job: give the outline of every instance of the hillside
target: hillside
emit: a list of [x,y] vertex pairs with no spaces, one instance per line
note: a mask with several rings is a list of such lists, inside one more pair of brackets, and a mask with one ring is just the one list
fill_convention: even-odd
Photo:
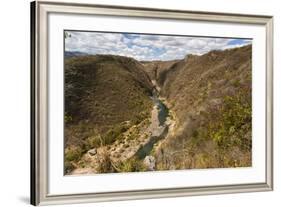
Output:
[[152,102],[150,98],[152,91],[152,86],[148,77],[142,68],[142,65],[133,59],[119,56],[101,55],[85,56],[69,58],[65,60],[65,142],[66,164],[68,169],[72,169],[77,161],[80,159],[83,153],[92,148],[113,143],[117,138],[122,139],[120,135],[131,127],[145,120],[150,114],[152,106]]
[[143,64],[144,68],[144,69],[152,81],[153,80],[158,80],[159,83],[160,79],[162,80],[166,78],[163,78],[163,73],[164,75],[166,71],[170,70],[172,66],[176,63],[180,61],[181,60],[173,60],[171,61],[142,61],[141,63]]
[[193,55],[187,55],[183,60],[161,61],[139,61],[127,57],[108,55],[87,55],[66,58],[65,63],[65,174],[72,174],[116,172],[127,172],[157,170],[207,168],[236,167],[244,167],[251,166],[252,134],[251,118],[252,48],[250,44],[248,46],[220,51],[212,51],[201,56]]
[[158,159],[158,167],[165,169],[206,168],[213,167],[228,167],[251,166],[251,59],[252,50],[251,45],[238,48],[221,51],[213,51],[201,56],[189,55],[184,59],[176,63],[158,75],[157,83],[161,89],[160,95],[166,98],[168,107],[175,113],[177,123],[174,136],[167,137],[156,151],[155,155]]

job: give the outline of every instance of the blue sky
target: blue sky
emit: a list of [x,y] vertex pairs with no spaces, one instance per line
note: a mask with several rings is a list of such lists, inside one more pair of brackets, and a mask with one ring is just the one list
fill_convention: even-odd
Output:
[[240,47],[251,43],[251,40],[247,39],[221,38],[200,37],[184,36],[154,35],[141,34],[119,33],[86,32],[68,31],[69,37],[65,39],[65,51],[77,51],[92,54],[109,54],[127,56],[132,57],[138,60],[168,60],[181,59],[190,54],[194,54],[201,55],[212,50],[222,50],[236,47]]

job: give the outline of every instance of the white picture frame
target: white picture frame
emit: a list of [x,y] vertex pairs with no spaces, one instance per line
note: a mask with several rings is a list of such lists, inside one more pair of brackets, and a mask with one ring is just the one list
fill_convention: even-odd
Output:
[[[83,4],[36,1],[31,3],[31,106],[32,110],[31,121],[31,205],[74,203],[153,198],[228,193],[266,191],[273,189],[273,55],[273,17],[269,16],[216,13],[190,11],[153,9]],[[54,133],[54,128],[61,129],[59,125],[52,127],[54,114],[60,116],[59,107],[53,104],[51,100],[63,100],[60,93],[53,96],[55,93],[51,86],[56,89],[56,77],[62,77],[54,71],[61,71],[61,76],[64,68],[60,68],[63,57],[61,49],[63,45],[63,36],[56,38],[61,30],[77,27],[73,20],[77,21],[80,25],[79,29],[86,27],[93,17],[99,17],[101,22],[111,18],[119,19],[120,32],[125,29],[132,31],[121,26],[121,22],[127,19],[135,20],[144,21],[160,21],[163,26],[156,31],[165,34],[165,24],[169,25],[194,24],[199,30],[194,29],[195,33],[201,35],[199,27],[212,25],[214,35],[219,35],[221,31],[229,25],[238,28],[230,32],[239,37],[239,31],[245,31],[240,34],[246,36],[249,29],[249,35],[261,32],[261,36],[256,35],[254,39],[254,45],[260,45],[253,48],[254,60],[260,59],[262,64],[257,68],[254,61],[253,67],[260,74],[253,87],[265,93],[259,108],[261,122],[256,126],[261,126],[263,135],[255,152],[260,158],[253,156],[253,160],[260,164],[260,168],[255,169],[257,176],[253,175],[251,180],[246,180],[248,173],[254,173],[248,169],[239,169],[235,172],[229,172],[221,170],[213,171],[188,171],[195,182],[190,184],[180,182],[188,175],[185,171],[157,173],[152,176],[158,182],[149,182],[146,186],[141,182],[133,187],[130,183],[130,179],[144,180],[151,174],[129,174],[119,175],[118,179],[123,179],[123,184],[128,178],[128,185],[114,185],[114,175],[106,175],[102,177],[92,176],[73,177],[65,179],[59,166],[62,162],[57,162],[53,155],[63,154],[63,149],[60,144],[54,143],[54,139],[61,139],[59,143],[63,143],[63,137],[60,132]],[[200,176],[216,175],[219,179],[223,175],[231,174],[236,179],[226,182],[221,182],[215,179],[209,183],[199,183]],[[100,188],[85,187],[88,182],[90,186],[99,180],[110,180],[111,186],[109,182],[105,185],[99,184]],[[107,28],[100,25],[100,30],[115,31],[119,29],[108,24]],[[174,180],[174,182],[162,184],[161,180]],[[144,27],[139,27],[139,32],[144,32]],[[220,35],[231,36],[229,32]],[[176,30],[176,34],[180,34],[181,30]],[[149,26],[145,32],[149,32]]]

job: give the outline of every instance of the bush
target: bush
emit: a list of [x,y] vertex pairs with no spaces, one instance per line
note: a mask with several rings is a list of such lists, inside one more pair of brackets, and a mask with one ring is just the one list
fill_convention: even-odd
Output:
[[67,113],[68,112],[65,112],[64,119],[64,121],[66,124],[72,121],[73,120],[72,116]]
[[111,159],[109,153],[105,150],[103,151],[99,154],[100,158],[98,163],[97,164],[97,172],[100,173],[106,173],[115,172],[115,170],[112,164]]
[[101,146],[102,145],[101,141],[102,143],[102,139],[100,135],[96,135],[94,136],[88,137],[85,141],[83,148],[84,148],[84,151],[87,151],[93,148],[97,148]]
[[82,149],[80,147],[76,146],[72,146],[65,149],[65,160],[70,162],[73,161],[77,161],[81,158],[82,154]]
[[132,159],[129,159],[118,164],[119,173],[120,172],[138,172],[145,171],[146,169],[144,165],[143,164],[142,160],[139,160],[135,158],[130,158]]
[[127,125],[123,124],[121,124],[114,126],[114,127],[107,131],[105,135],[102,139],[103,145],[107,145],[111,144],[116,141],[116,140],[119,136],[121,139],[121,135],[128,130],[129,127]]
[[225,150],[232,146],[237,146],[243,150],[251,150],[251,140],[247,140],[249,138],[244,136],[251,130],[251,99],[247,98],[244,93],[240,92],[234,97],[227,96],[224,98],[224,102],[221,110],[219,114],[217,122],[211,122],[209,125],[209,134],[212,139],[216,142],[219,147]]
[[[197,116],[198,123],[190,135],[184,133],[177,138],[177,143],[173,142],[173,146],[180,151],[181,148],[186,150],[188,154],[186,158],[178,157],[183,155],[179,154],[173,156],[173,162],[177,169],[196,168],[223,167],[234,167],[249,166],[251,161],[251,151],[252,147],[251,134],[251,127],[252,116],[250,92],[241,87],[240,90],[233,96],[225,96],[222,104],[220,107],[208,114],[204,113],[200,113],[201,121]],[[165,169],[170,168],[162,160],[159,166]],[[190,140],[186,138],[190,136]]]
[[65,174],[67,174],[74,170],[75,168],[75,167],[72,162],[66,161],[65,160],[65,165],[64,170]]
[[69,173],[75,169],[75,167],[74,163],[78,161],[79,161],[82,156],[82,149],[80,147],[76,147],[72,146],[65,149],[65,156],[64,161],[65,159],[64,169],[65,173]]

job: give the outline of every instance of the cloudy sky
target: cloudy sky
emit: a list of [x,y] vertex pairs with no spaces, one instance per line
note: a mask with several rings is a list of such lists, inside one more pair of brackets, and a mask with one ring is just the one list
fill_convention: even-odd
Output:
[[65,40],[65,51],[76,51],[91,54],[109,54],[133,57],[138,60],[165,60],[182,59],[188,54],[195,54],[200,55],[213,50],[223,50],[228,48],[239,47],[244,45],[251,44],[251,40],[247,39],[214,38],[183,36],[153,35],[121,33],[84,32],[68,31]]

